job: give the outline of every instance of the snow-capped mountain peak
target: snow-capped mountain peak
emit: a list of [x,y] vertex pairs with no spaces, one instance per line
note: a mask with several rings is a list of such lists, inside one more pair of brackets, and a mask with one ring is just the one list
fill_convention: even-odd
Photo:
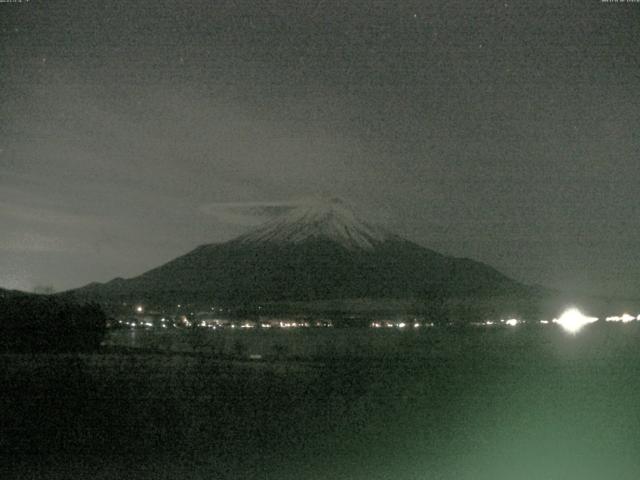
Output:
[[282,243],[298,243],[311,239],[322,239],[334,241],[349,249],[373,249],[376,244],[383,242],[392,236],[383,229],[367,223],[358,218],[343,200],[335,198],[314,198],[303,202],[282,215],[270,220],[256,229],[238,238],[243,243],[267,242]]

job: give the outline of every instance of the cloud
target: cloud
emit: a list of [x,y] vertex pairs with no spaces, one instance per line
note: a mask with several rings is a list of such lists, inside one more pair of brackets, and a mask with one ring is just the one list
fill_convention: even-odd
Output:
[[15,252],[60,252],[77,251],[77,245],[71,245],[67,240],[53,236],[43,235],[36,233],[23,233],[11,232],[0,237],[0,250]]
[[224,223],[243,226],[255,226],[265,222],[266,220],[282,214],[296,207],[299,204],[295,202],[228,202],[226,203],[211,203],[200,206],[199,211],[206,215],[212,216]]
[[19,204],[4,202],[0,202],[0,215],[9,216],[21,221],[26,221],[36,223],[41,223],[70,226],[75,225],[80,225],[86,228],[86,225],[103,226],[105,222],[93,216],[69,213],[42,207],[32,207]]

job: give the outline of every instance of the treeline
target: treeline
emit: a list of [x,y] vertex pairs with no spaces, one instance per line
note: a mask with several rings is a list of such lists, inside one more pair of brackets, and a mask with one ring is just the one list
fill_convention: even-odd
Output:
[[106,316],[97,304],[79,304],[49,296],[19,294],[13,295],[0,294],[0,352],[88,352],[97,350],[105,334],[106,326]]

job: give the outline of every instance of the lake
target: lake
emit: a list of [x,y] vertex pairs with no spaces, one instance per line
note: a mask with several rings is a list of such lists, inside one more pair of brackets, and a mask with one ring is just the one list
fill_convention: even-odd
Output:
[[[103,353],[87,355],[1,355],[1,478],[190,479],[218,478],[343,479],[637,479],[640,474],[640,327],[634,323],[626,325],[592,324],[574,336],[553,325],[463,329],[434,328],[415,331],[360,329],[306,329],[259,331],[169,332],[165,338],[150,330],[112,332]],[[261,361],[242,360],[250,355],[265,355]]]

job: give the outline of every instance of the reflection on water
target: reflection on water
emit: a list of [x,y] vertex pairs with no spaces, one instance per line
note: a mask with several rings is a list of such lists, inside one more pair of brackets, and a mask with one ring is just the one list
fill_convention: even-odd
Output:
[[[493,349],[492,355],[508,357],[525,350],[547,355],[560,356],[581,352],[589,356],[607,357],[618,355],[618,350],[635,341],[634,332],[640,331],[640,324],[617,325],[605,322],[593,323],[595,319],[581,314],[578,310],[571,309],[548,325],[527,325],[463,329],[442,327],[420,328],[309,328],[288,329],[278,328],[230,329],[187,328],[153,329],[118,329],[109,331],[104,344],[108,347],[126,347],[145,351],[199,353],[212,355],[267,359],[271,357],[299,359],[310,358],[354,357],[361,358],[403,357],[428,358],[478,354],[483,356],[488,348]],[[615,348],[611,342],[614,337],[617,343]],[[565,331],[578,335],[564,335]]]
[[[640,324],[617,325],[601,322],[585,326],[577,335],[568,335],[560,326],[453,329],[329,329],[209,330],[195,329],[111,331],[109,345],[135,348],[137,353],[113,347],[98,355],[62,356],[2,356],[2,448],[17,444],[10,456],[0,456],[11,467],[2,478],[108,479],[235,478],[320,479],[437,479],[472,480],[555,479],[598,480],[605,478],[629,480],[640,478],[640,403]],[[224,354],[247,361],[221,362]],[[261,362],[251,362],[248,357],[265,352]],[[314,357],[315,362],[297,361]]]

